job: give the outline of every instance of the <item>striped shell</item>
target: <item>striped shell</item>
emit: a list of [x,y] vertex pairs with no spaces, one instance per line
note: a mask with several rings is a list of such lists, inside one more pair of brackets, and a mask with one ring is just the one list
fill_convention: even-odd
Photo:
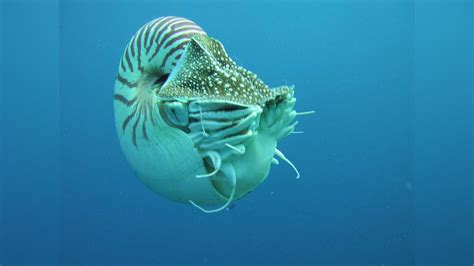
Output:
[[[121,59],[115,84],[114,103],[116,128],[120,143],[127,160],[140,179],[153,191],[169,199],[180,202],[188,202],[206,212],[223,210],[228,204],[250,192],[268,176],[270,165],[278,162],[274,156],[289,162],[276,147],[278,141],[292,132],[296,124],[293,120],[297,114],[293,109],[295,102],[292,88],[285,86],[270,90],[256,75],[234,63],[220,42],[208,36],[198,25],[184,18],[174,17],[161,17],[146,24],[132,37]],[[222,204],[220,208],[209,211],[200,206]]]

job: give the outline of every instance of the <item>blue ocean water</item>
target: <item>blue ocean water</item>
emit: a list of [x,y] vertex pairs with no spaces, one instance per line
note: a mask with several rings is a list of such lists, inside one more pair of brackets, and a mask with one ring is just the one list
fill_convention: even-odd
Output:
[[[472,150],[474,4],[470,1],[339,0],[335,1],[141,1],[3,0],[0,5],[1,53],[0,133],[1,163],[0,194],[0,265],[358,265],[470,265],[474,264]],[[269,179],[230,210],[208,216],[189,205],[177,204],[155,195],[134,176],[121,151],[115,132],[113,114],[113,85],[123,49],[137,29],[150,20],[165,15],[183,16],[195,21],[210,35],[220,40],[234,61],[255,73],[270,86],[294,85],[298,111],[316,110],[314,115],[301,117],[298,129],[305,133],[288,137],[279,146],[302,173],[298,181],[289,165],[272,166]]]

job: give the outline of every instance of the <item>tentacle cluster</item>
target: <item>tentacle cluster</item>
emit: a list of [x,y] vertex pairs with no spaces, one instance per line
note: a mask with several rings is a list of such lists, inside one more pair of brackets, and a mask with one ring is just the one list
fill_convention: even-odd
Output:
[[166,113],[173,127],[179,127],[186,126],[185,130],[197,149],[204,155],[209,151],[218,151],[224,161],[232,155],[240,155],[245,152],[245,148],[242,144],[253,137],[257,132],[258,125],[262,109],[258,106],[241,106],[224,102],[217,102],[200,100],[185,102],[165,102],[163,106]]

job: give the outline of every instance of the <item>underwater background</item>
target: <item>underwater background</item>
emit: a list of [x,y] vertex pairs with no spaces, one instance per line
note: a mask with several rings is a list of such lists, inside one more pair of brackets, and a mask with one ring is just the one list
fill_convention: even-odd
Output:
[[[0,136],[1,159],[0,200],[0,265],[389,265],[474,265],[473,225],[473,66],[474,6],[472,1],[337,0],[333,1],[141,1],[1,0],[1,50]],[[154,18],[169,15],[186,17],[200,25],[209,35],[221,41],[229,54],[236,62],[255,73],[270,86],[295,85],[296,111],[316,110],[316,114],[302,117],[297,128],[305,132],[285,138],[278,146],[299,169],[302,177],[296,181],[294,171],[287,164],[273,165],[268,179],[251,194],[235,203],[235,207],[217,214],[205,214],[191,206],[171,202],[153,193],[141,183],[125,160],[116,136],[113,115],[113,86],[123,49],[138,28]]]

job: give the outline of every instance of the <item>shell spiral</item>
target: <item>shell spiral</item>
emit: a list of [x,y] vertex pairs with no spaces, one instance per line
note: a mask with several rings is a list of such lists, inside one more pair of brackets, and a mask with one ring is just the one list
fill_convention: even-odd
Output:
[[202,205],[224,204],[217,211],[222,209],[234,200],[242,197],[261,183],[268,175],[271,164],[277,162],[274,155],[288,161],[276,147],[278,141],[294,130],[296,113],[293,109],[295,102],[292,88],[284,86],[274,89],[268,88],[256,75],[234,63],[227,54],[220,42],[210,37],[197,25],[188,19],[176,17],[161,17],[146,24],[133,35],[121,58],[115,83],[114,100],[115,122],[119,141],[126,158],[136,174],[151,190],[169,199],[180,202],[189,202],[204,211]]

